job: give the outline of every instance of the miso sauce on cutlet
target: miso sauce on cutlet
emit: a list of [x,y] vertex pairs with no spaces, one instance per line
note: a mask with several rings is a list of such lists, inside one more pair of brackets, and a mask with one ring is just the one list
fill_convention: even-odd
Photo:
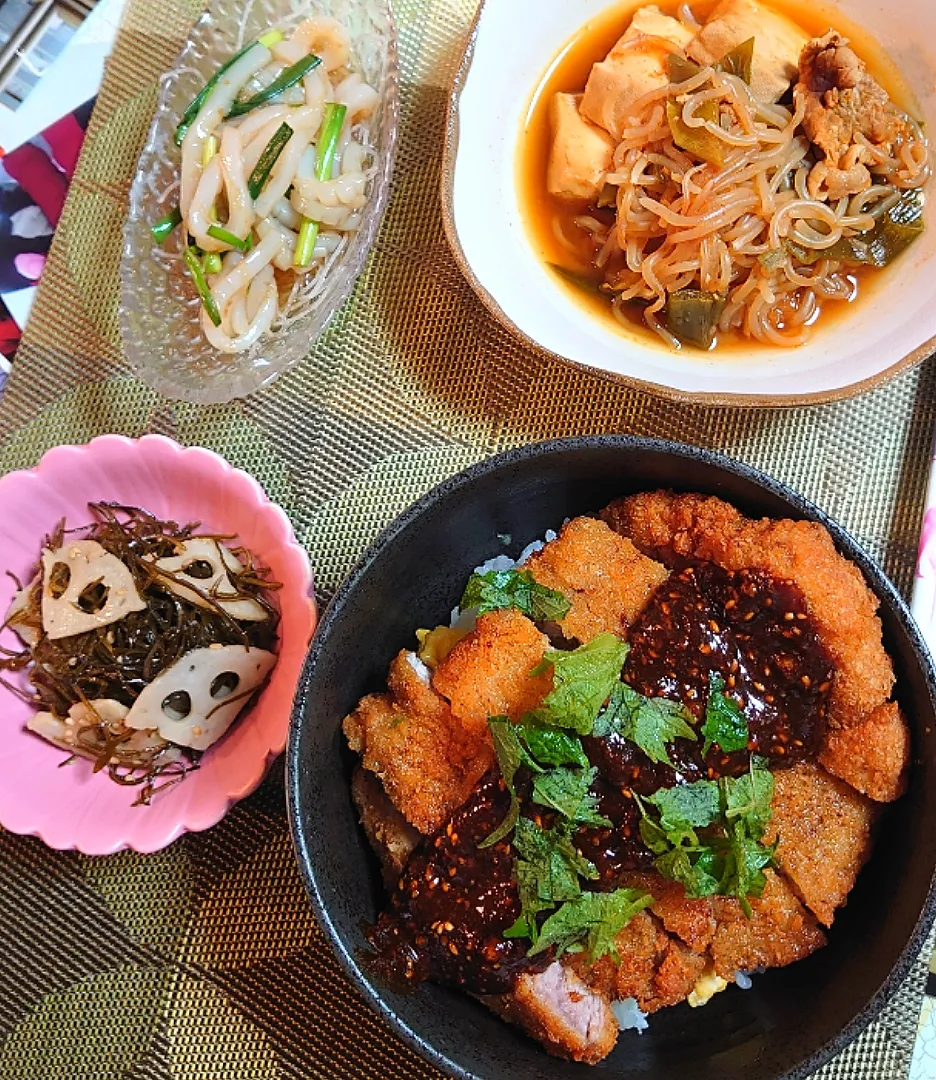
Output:
[[[752,569],[731,573],[707,562],[680,564],[655,593],[627,637],[632,647],[622,677],[642,695],[681,701],[701,722],[712,676],[721,675],[727,692],[743,707],[751,735],[746,749],[726,754],[714,746],[703,756],[702,743],[679,739],[669,747],[675,768],[654,763],[633,743],[618,736],[583,738],[586,755],[599,772],[591,789],[599,796],[599,812],[612,821],[612,828],[581,827],[574,835],[575,846],[599,870],[596,891],[615,890],[622,872],[652,869],[654,857],[641,840],[637,798],[677,783],[745,774],[755,754],[767,759],[775,770],[816,756],[824,734],[833,666],[808,614],[804,596],[795,584]],[[421,841],[400,878],[390,906],[370,933],[373,969],[389,981],[415,983],[428,979],[479,994],[508,993],[520,973],[543,970],[553,959],[552,948],[528,958],[528,941],[503,935],[522,913],[510,837],[490,847],[479,846],[508,815],[510,797],[496,768],[489,772],[469,799],[436,834]],[[531,773],[522,766],[515,777],[523,814],[550,828],[550,813],[530,801]]]

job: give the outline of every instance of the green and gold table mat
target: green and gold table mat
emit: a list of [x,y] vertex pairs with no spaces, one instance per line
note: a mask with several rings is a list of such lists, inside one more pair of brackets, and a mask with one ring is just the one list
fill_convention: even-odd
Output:
[[[129,375],[120,353],[117,312],[121,227],[130,180],[156,102],[158,74],[170,67],[200,9],[191,0],[130,0],[28,329],[0,409],[0,472],[34,465],[46,448],[114,431],[134,436],[153,431],[212,448],[257,477],[289,514],[314,560],[320,595],[326,598],[378,530],[433,483],[498,450],[547,437],[611,431],[663,436],[722,450],[791,483],[844,524],[880,560],[906,595],[911,586],[936,407],[936,374],[927,365],[858,400],[797,411],[688,407],[651,398],[524,349],[486,314],[463,279],[444,240],[438,191],[447,92],[477,5],[475,0],[397,0],[402,66],[402,128],[392,200],[376,249],[353,297],[306,360],[270,389],[244,402],[211,409],[165,402]],[[39,841],[0,832],[0,1080],[273,1080],[280,1077],[421,1080],[439,1075],[399,1042],[362,1003],[339,969],[313,917],[293,863],[278,766],[259,791],[208,833],[185,837],[160,854],[94,859],[49,851]],[[896,998],[864,1035],[819,1074],[825,1080],[906,1080],[927,966],[922,959]]]

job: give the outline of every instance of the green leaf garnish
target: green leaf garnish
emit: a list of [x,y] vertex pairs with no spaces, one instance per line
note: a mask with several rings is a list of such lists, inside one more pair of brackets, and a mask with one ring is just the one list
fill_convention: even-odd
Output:
[[489,717],[488,722],[502,779],[511,796],[511,803],[508,813],[497,828],[479,844],[479,848],[486,848],[494,845],[508,835],[517,823],[520,812],[520,806],[514,783],[516,773],[524,758],[524,751],[510,719],[505,716]]
[[638,693],[625,683],[619,682],[613,688],[607,706],[599,716],[592,734],[605,737],[613,732],[633,742],[655,763],[673,765],[666,746],[678,737],[697,741],[697,734],[690,724],[693,716],[683,704],[664,698],[648,698]]
[[597,812],[598,797],[589,790],[598,772],[597,768],[581,769],[559,767],[536,777],[533,787],[533,802],[556,810],[572,823],[608,828],[612,827],[612,822]]
[[[767,846],[760,842],[770,820],[774,782],[772,773],[752,759],[749,774],[736,778],[724,777],[716,781],[705,780],[658,791],[645,799],[638,799],[642,815],[640,830],[643,841],[656,856],[655,867],[661,875],[682,885],[690,898],[719,895],[737,898],[746,916],[751,917],[750,897],[760,897],[767,882],[763,870],[773,862],[777,844]],[[647,803],[660,812],[656,821],[648,812]],[[710,830],[700,838],[696,830]]]
[[721,808],[721,801],[717,783],[713,781],[700,781],[690,784],[683,784],[670,788],[661,788],[646,798],[660,812],[660,826],[668,833],[705,828],[718,820]]
[[590,763],[577,736],[559,728],[546,726],[525,719],[515,726],[518,734],[529,750],[530,755],[543,765],[578,765],[587,768]]
[[718,745],[725,753],[745,749],[750,736],[748,723],[743,711],[736,701],[724,693],[725,681],[719,673],[713,673],[709,680],[709,693],[702,733],[705,739],[702,752],[704,757],[712,745]]
[[537,723],[572,729],[582,736],[591,734],[600,711],[619,681],[621,671],[630,647],[608,631],[597,636],[590,642],[572,651],[547,651],[543,661],[531,674],[538,675],[553,667],[554,688],[544,700],[542,706],[529,715]]
[[516,823],[513,843],[518,856],[514,866],[514,875],[518,885],[522,909],[521,915],[507,932],[510,937],[527,937],[536,942],[538,935],[536,915],[565,901],[574,899],[581,895],[580,877],[595,881],[600,875],[594,865],[577,851],[564,828],[560,826],[547,830],[529,819],[521,817]]
[[479,614],[502,609],[515,608],[532,619],[540,621],[559,621],[567,615],[571,607],[570,603],[563,594],[538,584],[531,573],[527,571],[513,569],[504,571],[492,571],[482,574],[474,574],[468,582],[460,603],[461,609],[477,608]]
[[594,961],[609,954],[616,958],[615,937],[636,914],[653,903],[653,896],[642,889],[624,888],[611,893],[585,893],[576,899],[568,901],[545,921],[540,930],[537,942],[527,954],[533,956],[554,945],[557,958],[580,942],[584,942],[585,948]]

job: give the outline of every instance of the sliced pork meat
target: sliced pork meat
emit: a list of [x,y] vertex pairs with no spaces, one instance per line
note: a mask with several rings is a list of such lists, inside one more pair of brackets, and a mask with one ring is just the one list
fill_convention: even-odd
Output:
[[591,1064],[601,1061],[614,1047],[618,1033],[618,1025],[606,996],[590,988],[573,970],[555,961],[540,973],[523,975],[518,980],[513,993],[481,999],[497,1014],[519,1026],[556,1056]]
[[826,159],[815,167],[810,177],[810,192],[814,196],[824,191],[833,199],[862,192],[872,185],[872,177],[868,166],[893,155],[901,142],[916,137],[911,123],[890,99],[887,93],[867,71],[864,63],[849,46],[847,39],[837,32],[831,31],[824,36],[811,40],[804,47],[799,60],[799,81],[794,90],[797,106],[804,110],[803,128],[810,141],[824,153]]

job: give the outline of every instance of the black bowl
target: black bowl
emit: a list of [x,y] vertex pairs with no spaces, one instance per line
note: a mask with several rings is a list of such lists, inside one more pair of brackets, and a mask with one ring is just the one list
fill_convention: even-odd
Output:
[[912,726],[914,762],[908,794],[886,811],[872,857],[831,931],[828,946],[801,962],[754,977],[752,990],[730,988],[699,1010],[680,1005],[653,1015],[647,1033],[623,1032],[614,1053],[599,1067],[605,1076],[661,1080],[792,1080],[806,1076],[852,1039],[888,1002],[913,963],[934,917],[933,873],[936,862],[936,684],[929,654],[905,605],[881,571],[850,537],[813,506],[765,475],[708,452],[664,442],[615,436],[572,439],[526,447],[497,456],[447,481],[425,496],[383,533],[342,586],[326,612],[308,657],[295,704],[288,749],[288,804],[300,867],[318,916],[344,968],[369,1002],[411,1046],[448,1073],[460,1078],[554,1080],[589,1075],[588,1066],[555,1061],[543,1049],[464,994],[427,985],[402,995],[372,979],[362,958],[364,925],[375,918],[384,899],[378,871],[348,793],[353,761],[341,733],[341,721],[365,693],[383,689],[391,657],[414,642],[414,629],[446,622],[473,567],[503,550],[512,555],[569,517],[596,511],[620,495],[661,487],[719,495],[750,515],[813,519],[828,527],[840,551],[858,565],[880,601],[885,643],[898,671],[897,695]]

